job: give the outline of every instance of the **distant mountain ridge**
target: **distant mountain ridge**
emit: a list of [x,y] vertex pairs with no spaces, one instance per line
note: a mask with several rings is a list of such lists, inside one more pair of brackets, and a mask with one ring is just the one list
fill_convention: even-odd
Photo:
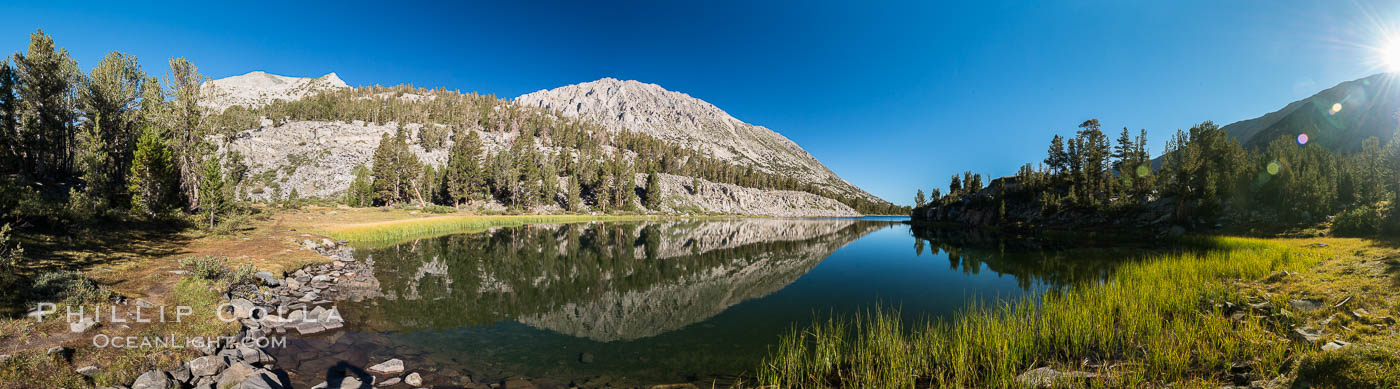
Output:
[[316,78],[292,77],[269,74],[261,71],[256,71],[245,74],[209,81],[201,84],[201,94],[200,105],[219,112],[236,105],[255,107],[266,105],[276,100],[297,100],[327,90],[350,87],[333,72]]
[[[765,187],[747,187],[719,181],[662,174],[660,189],[667,199],[653,210],[678,213],[692,212],[795,217],[857,216],[861,214],[842,198],[862,200],[865,204],[890,204],[841,179],[790,140],[766,128],[749,125],[703,101],[650,84],[608,79],[556,89],[582,88],[584,95],[605,96],[608,107],[620,107],[614,121],[588,113],[598,102],[574,98],[573,117],[592,122],[603,132],[633,131],[667,143],[703,152],[729,165],[769,173],[825,190],[819,194],[801,190],[777,190]],[[259,200],[276,200],[296,194],[321,198],[339,196],[351,183],[354,166],[367,165],[380,137],[401,128],[408,132],[409,150],[427,164],[443,168],[452,139],[432,148],[419,143],[426,128],[445,129],[445,123],[409,118],[402,122],[377,122],[363,111],[335,120],[290,116],[266,117],[268,112],[228,112],[233,115],[253,115],[242,119],[255,123],[231,139],[222,152],[237,151],[244,159],[255,179],[246,197]],[[371,92],[371,88],[351,88],[334,73],[316,78],[285,77],[258,71],[203,83],[200,105],[218,113],[234,106],[258,108],[280,101],[293,102],[325,93],[364,93],[350,100],[378,99],[395,104],[428,105],[447,92],[413,91]],[[534,106],[518,102],[528,97],[493,103],[502,112],[539,107],[555,118],[566,115],[552,103],[550,91],[536,92]],[[477,132],[487,153],[506,150],[516,135],[471,125],[463,129]],[[646,175],[638,172],[637,186],[646,182]],[[599,90],[588,85],[616,84]],[[642,154],[626,158],[652,158]]]
[[1340,152],[1352,152],[1360,149],[1362,141],[1369,137],[1376,136],[1384,143],[1393,136],[1398,124],[1397,115],[1400,111],[1400,81],[1395,73],[1381,73],[1359,79],[1345,82],[1319,92],[1307,98],[1288,104],[1281,109],[1253,119],[1244,120],[1227,125],[1223,129],[1237,139],[1247,148],[1263,148],[1271,141],[1282,136],[1295,137],[1299,134],[1308,134],[1309,141]]
[[513,100],[521,105],[559,111],[564,115],[596,121],[607,128],[645,133],[663,140],[706,152],[715,157],[755,168],[763,172],[793,177],[816,185],[837,194],[879,203],[887,202],[842,179],[791,140],[772,130],[743,122],[712,104],[684,93],[667,90],[658,85],[631,80],[603,79],[525,94]]

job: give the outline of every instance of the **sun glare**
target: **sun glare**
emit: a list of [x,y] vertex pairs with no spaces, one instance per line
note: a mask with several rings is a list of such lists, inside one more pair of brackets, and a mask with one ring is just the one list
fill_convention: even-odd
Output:
[[1386,43],[1380,46],[1378,50],[1379,59],[1387,71],[1392,72],[1400,72],[1400,37],[1389,38]]

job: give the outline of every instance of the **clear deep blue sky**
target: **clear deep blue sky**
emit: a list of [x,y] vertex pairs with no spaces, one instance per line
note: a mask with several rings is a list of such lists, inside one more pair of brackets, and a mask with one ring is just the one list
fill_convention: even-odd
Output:
[[772,128],[795,141],[845,179],[895,203],[910,204],[916,188],[945,187],[950,175],[967,169],[996,176],[1012,174],[1021,163],[1041,160],[1051,135],[1071,132],[1083,119],[1099,118],[1114,134],[1123,127],[1149,129],[1152,152],[1159,153],[1169,133],[1207,119],[1223,124],[1258,116],[1332,85],[1381,71],[1370,49],[1384,39],[1377,27],[1400,17],[1400,3],[1257,1],[1131,1],[1015,2],[753,1],[719,2],[642,1],[617,3],[474,1],[464,4],[410,5],[406,2],[206,5],[193,2],[171,5],[55,1],[0,4],[0,51],[24,50],[29,34],[40,27],[71,52],[85,71],[111,49],[137,55],[147,72],[165,73],[170,56],[187,56],[208,77],[219,78],[260,70],[282,75],[317,76],[334,71],[351,85],[398,84],[476,91],[506,97],[606,77],[645,81],[707,100],[744,121]]

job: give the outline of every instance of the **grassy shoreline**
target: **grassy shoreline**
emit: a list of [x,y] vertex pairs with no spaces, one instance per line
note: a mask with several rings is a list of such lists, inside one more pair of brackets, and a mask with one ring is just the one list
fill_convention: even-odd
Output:
[[363,223],[344,224],[325,228],[325,234],[334,238],[351,242],[357,246],[377,247],[411,240],[429,238],[447,235],[480,232],[491,228],[520,226],[531,224],[551,224],[580,223],[600,221],[631,221],[717,218],[712,216],[693,217],[632,215],[446,215]]
[[[1124,265],[1105,281],[1061,288],[1038,298],[992,306],[970,305],[957,319],[904,326],[897,312],[878,308],[854,318],[819,318],[806,329],[796,329],[782,340],[758,370],[758,383],[774,387],[1036,387],[1018,376],[1034,368],[1045,367],[1095,378],[1061,376],[1052,386],[1148,387],[1171,383],[1178,387],[1215,387],[1287,376],[1319,346],[1293,342],[1285,335],[1312,317],[1284,312],[1290,304],[1284,294],[1247,295],[1250,288],[1277,274],[1301,273],[1323,261],[1318,253],[1263,238],[1200,238],[1210,249],[1159,255]],[[1396,377],[1363,373],[1352,382],[1379,382],[1397,384]],[[1392,358],[1369,365],[1400,367]]]

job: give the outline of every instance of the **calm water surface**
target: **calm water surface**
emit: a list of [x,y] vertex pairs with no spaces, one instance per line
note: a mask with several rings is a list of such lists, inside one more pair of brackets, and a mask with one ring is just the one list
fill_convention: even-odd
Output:
[[292,339],[287,349],[273,350],[280,364],[293,372],[292,379],[308,386],[317,383],[332,365],[343,362],[360,366],[396,357],[438,385],[490,382],[512,377],[544,378],[560,383],[632,385],[654,383],[729,381],[751,375],[771,345],[793,328],[810,322],[815,315],[860,313],[877,305],[898,307],[908,321],[951,318],[971,301],[989,302],[1030,296],[1051,287],[1104,276],[1113,262],[1092,260],[1038,242],[958,230],[913,230],[899,218],[861,219],[759,219],[538,225],[427,239],[385,247],[364,247],[355,252],[359,260],[372,262],[377,283],[355,293],[355,300],[337,303],[348,324],[344,331]]

